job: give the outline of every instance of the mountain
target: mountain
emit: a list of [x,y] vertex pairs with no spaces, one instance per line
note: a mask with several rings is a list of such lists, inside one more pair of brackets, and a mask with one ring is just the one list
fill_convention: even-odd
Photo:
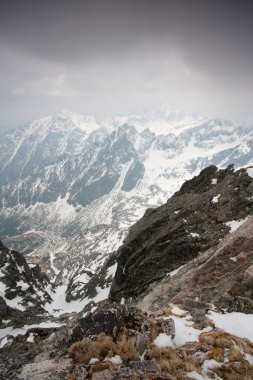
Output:
[[0,237],[7,246],[24,254],[30,263],[39,263],[43,271],[52,279],[73,281],[78,278],[79,274],[87,271],[92,275],[98,271],[109,256],[117,251],[127,234],[129,227],[141,217],[147,208],[156,207],[164,203],[181,186],[184,181],[199,173],[201,169],[213,164],[223,168],[232,163],[237,167],[252,165],[253,132],[251,126],[239,126],[225,120],[195,117],[178,112],[166,111],[150,111],[145,114],[137,114],[102,120],[78,115],[65,111],[52,116],[37,120],[26,126],[1,134],[0,154]]

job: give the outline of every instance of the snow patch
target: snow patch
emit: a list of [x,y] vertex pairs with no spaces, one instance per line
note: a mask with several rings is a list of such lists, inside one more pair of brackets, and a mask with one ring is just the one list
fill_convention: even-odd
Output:
[[120,356],[118,355],[116,355],[110,358],[108,358],[106,359],[116,365],[120,365],[122,364],[122,360]]
[[221,194],[216,195],[218,196],[214,196],[212,200],[211,199],[211,203],[218,203],[219,197],[220,199]]
[[0,329],[0,338],[3,338],[7,335],[11,335],[15,337],[16,336],[20,334],[23,335],[25,335],[28,330],[32,328],[55,328],[63,326],[64,324],[56,322],[46,321],[48,322],[43,322],[39,324],[25,325],[23,327],[15,329],[12,327],[7,327],[3,329]]
[[199,237],[201,236],[197,233],[190,232],[190,235],[193,237]]
[[181,266],[171,272],[169,272],[170,277],[172,277],[176,275],[186,264],[185,264]]
[[249,175],[252,179],[253,177],[253,167],[249,167],[248,169],[247,167],[247,171],[248,177]]
[[246,217],[246,218],[238,220],[233,220],[225,223],[229,228],[230,226],[230,233],[234,232],[236,230],[250,218],[248,217]]
[[252,330],[253,322],[253,314],[246,314],[238,312],[234,312],[225,314],[221,314],[210,310],[209,315],[210,319],[215,323],[215,326],[229,333],[242,338],[246,338],[253,342],[253,328]]
[[174,347],[175,345],[172,339],[172,337],[164,333],[160,333],[157,337],[153,342],[156,346],[160,348],[167,347]]

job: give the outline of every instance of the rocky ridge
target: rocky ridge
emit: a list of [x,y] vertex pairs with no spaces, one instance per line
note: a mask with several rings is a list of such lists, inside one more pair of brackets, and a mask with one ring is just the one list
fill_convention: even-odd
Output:
[[144,216],[131,228],[128,236],[118,251],[117,258],[117,269],[110,293],[110,298],[115,301],[133,299],[149,291],[149,285],[167,276],[176,269],[197,257],[199,253],[217,245],[229,232],[234,221],[245,220],[248,216],[253,214],[253,179],[245,168],[234,172],[232,165],[223,170],[219,170],[214,165],[202,170],[199,175],[184,183],[179,191],[174,194],[165,205],[155,209],[148,209]]

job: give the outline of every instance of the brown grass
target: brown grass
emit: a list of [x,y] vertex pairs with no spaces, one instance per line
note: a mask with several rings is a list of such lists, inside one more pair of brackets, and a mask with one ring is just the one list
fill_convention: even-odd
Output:
[[156,339],[163,330],[162,331],[161,323],[157,320],[156,320],[152,321],[152,323],[150,336],[150,340],[153,341]]
[[248,363],[249,362],[242,360],[244,361],[240,361],[240,365],[238,368],[238,365],[233,363],[222,367],[220,368],[215,369],[215,373],[223,379],[226,380],[252,380],[253,378],[253,366]]
[[87,363],[93,358],[97,358],[101,361],[107,357],[111,357],[116,354],[121,356],[122,361],[126,362],[130,360],[138,360],[139,356],[135,346],[136,345],[136,341],[135,337],[130,337],[124,334],[119,335],[115,343],[111,337],[104,334],[100,334],[97,340],[93,341],[86,339],[82,341],[74,343],[70,348],[69,351],[73,355],[73,359],[75,363]]
[[120,334],[117,340],[116,345],[116,352],[121,358],[123,362],[126,362],[132,360],[137,360],[139,359],[139,355],[137,351],[136,350],[136,338],[134,337],[128,337],[127,335],[121,334]]
[[73,357],[75,363],[88,363],[91,358],[97,358],[103,360],[107,356],[113,356],[115,351],[115,344],[112,338],[103,334],[101,334],[96,341],[92,341],[87,339],[75,343],[70,347],[69,352],[74,354]]
[[198,371],[199,373],[200,367],[195,358],[192,357],[189,351],[188,351],[183,347],[178,349],[170,348],[171,347],[165,348],[160,348],[153,346],[151,350],[148,351],[147,355],[150,359],[153,358],[155,359],[158,365],[159,370],[163,373],[169,374],[176,377],[176,379],[181,380],[185,379],[185,372]]

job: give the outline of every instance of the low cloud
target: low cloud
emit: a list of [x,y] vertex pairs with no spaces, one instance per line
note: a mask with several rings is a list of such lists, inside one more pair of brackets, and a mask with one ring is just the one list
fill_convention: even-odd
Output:
[[74,111],[100,116],[128,112],[135,108],[148,104],[159,105],[202,113],[215,113],[227,117],[243,115],[248,117],[252,115],[253,83],[253,26],[250,15],[251,2],[245,0],[241,5],[236,1],[232,0],[227,4],[216,1],[197,0],[157,1],[141,0],[137,2],[116,0],[86,2],[77,0],[75,7],[66,0],[51,2],[46,0],[35,5],[27,0],[21,1],[5,2],[2,11],[2,19],[0,23],[0,41],[2,58],[0,62],[0,127],[8,121],[13,125],[29,119],[53,112],[60,108],[68,108]]

